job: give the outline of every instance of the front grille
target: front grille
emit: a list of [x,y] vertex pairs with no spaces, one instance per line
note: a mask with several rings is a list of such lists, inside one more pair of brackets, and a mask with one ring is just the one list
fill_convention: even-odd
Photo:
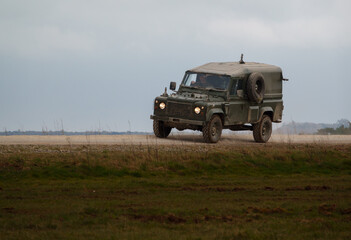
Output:
[[187,118],[189,119],[192,115],[192,104],[173,102],[168,102],[168,107],[167,112],[168,110],[168,115],[171,117],[183,118]]

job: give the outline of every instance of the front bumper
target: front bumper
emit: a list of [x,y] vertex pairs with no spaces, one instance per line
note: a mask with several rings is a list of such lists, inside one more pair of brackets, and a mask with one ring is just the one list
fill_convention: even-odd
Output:
[[187,124],[192,125],[203,126],[204,122],[203,121],[193,120],[178,118],[173,117],[163,116],[150,115],[150,119],[156,120],[160,120],[161,121],[175,124],[179,123],[180,124]]

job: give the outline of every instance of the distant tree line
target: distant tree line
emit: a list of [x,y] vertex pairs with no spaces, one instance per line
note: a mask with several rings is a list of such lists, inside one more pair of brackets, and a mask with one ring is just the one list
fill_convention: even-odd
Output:
[[349,120],[348,122],[349,127],[345,127],[345,125],[342,125],[336,128],[323,128],[318,130],[317,133],[317,134],[324,135],[351,135],[351,123]]
[[152,133],[146,132],[131,131],[123,132],[103,131],[91,131],[79,132],[59,131],[20,131],[22,130],[14,131],[9,131],[6,129],[2,132],[0,132],[0,136],[4,136],[23,135],[64,135],[68,136],[77,135],[148,135]]

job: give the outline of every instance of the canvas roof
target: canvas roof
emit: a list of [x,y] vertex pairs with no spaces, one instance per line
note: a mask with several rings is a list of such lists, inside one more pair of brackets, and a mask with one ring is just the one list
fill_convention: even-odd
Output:
[[272,65],[260,63],[250,62],[246,62],[243,64],[238,63],[240,62],[212,62],[194,68],[187,71],[199,73],[208,73],[224,75],[228,75],[233,77],[238,75],[243,74],[254,72],[281,72],[281,69],[279,67]]

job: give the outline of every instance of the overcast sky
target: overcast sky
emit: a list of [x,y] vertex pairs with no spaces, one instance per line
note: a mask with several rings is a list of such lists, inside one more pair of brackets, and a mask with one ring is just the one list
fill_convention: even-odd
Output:
[[171,80],[179,84],[186,70],[208,62],[225,61],[238,61],[242,52],[245,60],[272,64],[282,67],[284,78],[290,78],[289,82],[285,82],[283,91],[285,108],[283,121],[334,123],[341,118],[351,119],[351,73],[351,26],[351,1],[318,1],[300,0],[284,1],[274,0],[258,1],[249,0],[241,1],[219,0],[215,1],[109,0],[97,1],[81,0],[39,1],[0,0],[0,130],[40,130],[44,128],[51,130],[59,130],[62,122],[65,130],[72,131],[98,130],[119,131],[152,131],[152,122],[149,117],[153,110],[153,98],[162,93]]

